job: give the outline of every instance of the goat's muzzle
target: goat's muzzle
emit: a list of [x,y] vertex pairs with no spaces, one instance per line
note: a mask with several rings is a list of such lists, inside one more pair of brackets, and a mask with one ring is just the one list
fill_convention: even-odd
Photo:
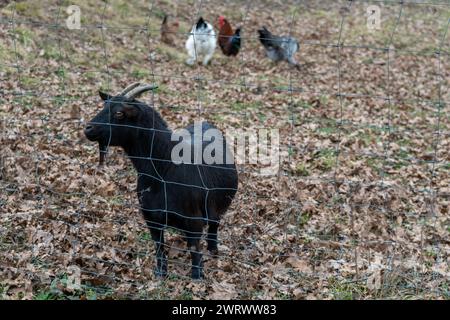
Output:
[[91,141],[98,141],[99,145],[99,163],[101,166],[104,162],[105,157],[107,152],[107,146],[103,143],[100,140],[100,134],[96,131],[96,127],[93,125],[89,124],[85,127],[84,132],[85,136]]
[[95,131],[96,131],[94,126],[89,124],[85,127],[84,132],[85,136],[91,141],[97,141],[98,135]]

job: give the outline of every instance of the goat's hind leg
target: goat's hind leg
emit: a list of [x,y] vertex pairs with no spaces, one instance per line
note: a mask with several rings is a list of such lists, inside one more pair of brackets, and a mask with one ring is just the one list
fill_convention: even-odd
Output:
[[188,247],[190,251],[192,262],[192,274],[191,272],[192,279],[200,279],[204,278],[203,270],[202,256],[200,238],[201,240],[201,232],[187,232],[186,236]]

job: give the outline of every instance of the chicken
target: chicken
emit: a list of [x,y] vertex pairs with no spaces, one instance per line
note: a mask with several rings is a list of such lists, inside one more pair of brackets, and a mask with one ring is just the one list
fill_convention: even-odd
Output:
[[236,56],[240,50],[241,42],[240,31],[242,29],[238,28],[233,32],[232,28],[228,21],[222,16],[220,16],[218,21],[219,27],[219,31],[218,42],[221,49],[224,55],[229,56]]
[[299,47],[297,40],[292,37],[286,36],[275,36],[263,26],[263,28],[258,31],[259,35],[259,39],[262,44],[265,48],[267,57],[273,61],[277,62],[280,61],[287,61],[290,65],[298,66],[298,63],[295,61],[294,54],[298,51]]
[[161,30],[161,41],[169,45],[173,46],[175,45],[176,35],[178,31],[179,27],[179,22],[175,20],[176,21],[170,21],[172,20],[171,16],[167,15],[165,15],[162,22],[160,32]]
[[189,57],[185,62],[189,65],[193,65],[197,60],[198,56],[203,56],[203,65],[207,65],[211,59],[214,53],[216,46],[217,41],[216,38],[216,34],[211,24],[207,23],[201,16],[197,23],[193,27],[190,35],[186,43],[186,47]]

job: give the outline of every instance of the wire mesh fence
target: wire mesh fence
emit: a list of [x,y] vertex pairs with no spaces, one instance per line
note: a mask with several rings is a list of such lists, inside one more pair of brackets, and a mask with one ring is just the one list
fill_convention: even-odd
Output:
[[[441,1],[235,1],[226,4],[220,1],[107,1],[39,2],[31,0],[0,4],[1,171],[0,294],[1,298],[120,298],[145,299],[239,298],[256,299],[449,298],[449,181],[449,43],[450,3]],[[169,276],[163,280],[154,276],[155,256],[154,244],[136,195],[137,172],[121,148],[109,148],[105,166],[98,166],[98,147],[84,137],[83,130],[102,104],[97,91],[117,92],[135,80],[154,84],[159,88],[140,100],[154,107],[174,130],[204,119],[224,131],[253,133],[257,143],[260,130],[276,130],[279,136],[279,162],[275,174],[261,175],[264,164],[257,161],[238,163],[239,186],[232,204],[220,221],[218,255],[203,251],[204,281],[191,281],[191,249],[186,244],[185,227],[152,226],[166,230],[165,245]],[[234,27],[241,27],[241,50],[236,57],[223,56],[218,47],[209,65],[186,66],[185,43],[200,16],[214,25],[218,15],[224,15]],[[256,31],[264,25],[275,34],[293,37],[299,42],[298,68],[284,62],[274,63],[267,58]],[[164,185],[166,205],[159,211],[189,219],[189,213],[169,210],[167,190],[173,193],[175,186],[205,190],[204,207],[213,188],[206,186],[199,171],[200,183],[173,182],[158,173],[157,179]],[[179,23],[173,46],[161,42],[160,29],[162,18],[169,12]],[[144,161],[168,161],[150,154]],[[79,14],[79,25],[73,22]]]

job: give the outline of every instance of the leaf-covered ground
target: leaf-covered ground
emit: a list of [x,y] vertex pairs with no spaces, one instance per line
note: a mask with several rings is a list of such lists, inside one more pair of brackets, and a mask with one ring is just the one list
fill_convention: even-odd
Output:
[[[53,299],[138,298],[157,299],[350,299],[405,298],[448,299],[450,295],[450,227],[449,212],[450,182],[450,133],[449,129],[450,77],[449,5],[441,1],[407,1],[402,5],[397,1],[234,1],[94,1],[29,1],[0,1],[0,113],[1,121],[0,224],[0,299]],[[239,165],[240,181],[238,193],[220,228],[219,258],[205,257],[206,281],[193,283],[189,278],[190,260],[180,234],[168,231],[170,277],[162,282],[153,276],[153,245],[138,209],[135,194],[135,171],[120,149],[111,150],[106,167],[98,167],[98,147],[83,138],[82,127],[102,106],[96,93],[99,87],[114,92],[137,80],[159,84],[158,92],[143,99],[155,106],[174,129],[204,118],[222,129],[279,128],[282,154],[279,175],[265,177],[258,175],[258,165]],[[242,25],[243,47],[237,58],[227,58],[217,50],[211,65],[190,67],[184,64],[186,34],[200,15],[211,22],[221,13],[235,26]],[[302,66],[298,69],[268,61],[258,41],[256,30],[264,24],[276,34],[290,34],[299,40],[301,48],[296,57]],[[160,43],[159,27],[165,11],[178,17],[180,24],[176,49]],[[80,5],[82,30],[66,29],[67,7],[72,4]],[[367,7],[373,3],[381,8],[381,30],[367,30]],[[68,284],[77,270],[81,270],[81,288],[75,289]]]

